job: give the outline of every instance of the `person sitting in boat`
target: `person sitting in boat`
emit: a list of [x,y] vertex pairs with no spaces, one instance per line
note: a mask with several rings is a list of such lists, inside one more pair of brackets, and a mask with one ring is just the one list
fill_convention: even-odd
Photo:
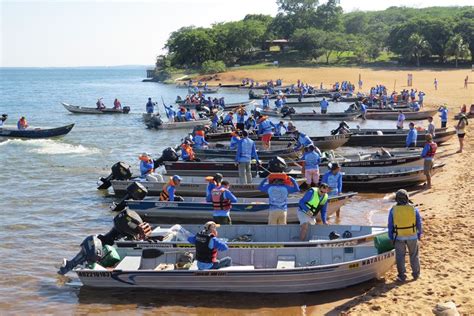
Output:
[[213,220],[217,223],[223,225],[231,225],[232,223],[230,213],[232,207],[232,203],[237,203],[237,199],[234,194],[230,191],[230,184],[227,180],[222,181],[220,186],[215,188],[211,190],[211,199],[213,206],[214,211],[213,214]]
[[316,218],[319,213],[321,214],[321,220],[324,225],[327,225],[328,192],[330,191],[329,185],[324,182],[320,184],[319,188],[312,188],[308,190],[304,196],[300,199],[299,203],[299,207],[297,212],[297,216],[300,223],[300,240],[305,242],[307,235],[308,225],[316,225]]
[[322,114],[326,114],[327,112],[328,107],[329,105],[328,101],[324,98],[320,101],[321,113]]
[[286,134],[294,134],[297,130],[296,126],[290,121],[287,126],[287,130]]
[[114,247],[112,247],[116,240],[124,239],[131,240],[146,240],[150,236],[152,231],[150,225],[142,220],[140,216],[135,212],[130,210],[124,210],[113,218],[114,227],[108,233],[88,236],[81,244],[81,249],[77,255],[71,260],[63,258],[61,263],[57,267],[58,269],[57,274],[64,275],[78,266],[86,263],[91,266],[98,264],[105,268],[112,268],[116,263],[120,261],[120,257]]
[[281,136],[283,135],[281,131],[282,129],[286,132],[285,133],[288,131],[286,126],[285,125],[283,121],[280,121],[279,123],[275,125],[274,137],[275,136]]
[[420,107],[419,103],[415,101],[416,102],[412,102],[410,105],[411,110],[415,112],[416,112],[420,111]]
[[0,128],[2,128],[4,124],[5,121],[7,120],[8,116],[7,114],[2,114],[2,116],[0,118]]
[[192,142],[188,140],[186,140],[182,143],[181,148],[181,157],[183,161],[198,161],[200,160],[195,157],[195,154],[192,147]]
[[238,132],[234,131],[231,134],[230,147],[231,150],[236,150],[239,142],[240,142],[241,138],[239,136]]
[[168,106],[167,106],[164,104],[163,104],[168,118],[170,122],[174,122],[175,121],[176,113],[174,110],[172,105]]
[[170,177],[169,182],[163,186],[162,192],[160,193],[159,200],[162,201],[184,201],[184,199],[180,196],[175,195],[176,187],[180,185],[182,179],[179,175],[175,175],[172,177]]
[[199,270],[218,269],[231,266],[233,260],[229,257],[225,257],[221,259],[217,259],[218,251],[224,251],[228,250],[227,244],[222,240],[217,238],[218,235],[217,228],[221,226],[212,221],[208,221],[204,226],[203,230],[194,236],[188,237],[188,242],[195,245],[196,251],[197,266]]
[[184,107],[180,107],[180,108],[176,115],[175,120],[178,122],[184,122],[185,120],[186,108]]
[[275,107],[277,111],[282,108],[283,104],[282,97],[280,96],[278,96],[274,103],[275,103]]
[[256,130],[257,128],[257,123],[253,115],[250,115],[245,122],[245,130],[250,131]]
[[122,106],[120,101],[116,98],[114,101],[114,109],[118,110],[123,108],[122,107]]
[[191,121],[195,120],[194,113],[190,112],[192,111],[187,110],[185,113],[184,117],[185,121]]
[[18,130],[26,130],[29,126],[25,117],[23,116],[22,116],[17,123],[17,126]]
[[287,225],[287,202],[289,194],[299,192],[300,189],[295,179],[283,173],[271,173],[267,178],[263,179],[258,188],[262,192],[268,193],[269,199],[269,208],[268,225]]
[[410,122],[409,125],[409,131],[406,138],[406,147],[409,148],[413,148],[417,146],[417,129],[416,131],[414,122]]
[[244,108],[241,106],[237,109],[236,114],[237,119],[236,128],[239,130],[243,131],[245,128],[245,116],[247,116],[248,115]]
[[234,128],[233,117],[233,113],[231,110],[223,119],[223,124],[225,132],[226,131],[235,129]]
[[154,112],[154,108],[155,104],[156,103],[152,102],[151,96],[149,99],[148,97],[148,102],[146,104],[146,113],[151,114],[155,113]]
[[154,162],[150,154],[146,153],[142,153],[139,157],[140,163],[140,170],[141,178],[146,180],[147,181],[154,182],[163,181],[163,180],[160,174],[160,180],[156,175],[152,174],[154,173]]
[[203,130],[199,130],[195,132],[193,140],[194,140],[194,142],[193,147],[196,149],[200,149],[207,148],[209,144],[205,139],[205,134]]
[[106,108],[102,100],[103,100],[103,98],[99,98],[97,102],[96,103],[96,107],[98,110],[102,110]]
[[337,195],[342,194],[342,185],[343,185],[341,169],[339,163],[335,162],[330,165],[330,170],[325,173],[322,179],[322,182],[327,184],[329,186],[330,190],[329,195],[334,196],[332,195]]
[[270,149],[271,143],[271,139],[273,135],[274,124],[269,120],[267,116],[261,116],[258,122],[258,135],[262,137],[263,147],[266,149]]
[[223,175],[221,173],[217,173],[213,176],[206,177],[206,181],[208,181],[208,184],[206,188],[206,201],[208,202],[212,202],[212,196],[211,194],[213,189],[218,188],[221,186],[221,183],[223,179]]

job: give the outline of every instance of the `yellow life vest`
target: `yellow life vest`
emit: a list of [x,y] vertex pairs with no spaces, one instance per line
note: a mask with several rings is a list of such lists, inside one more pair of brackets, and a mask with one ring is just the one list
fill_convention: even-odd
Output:
[[311,216],[313,216],[317,215],[323,206],[327,203],[328,199],[328,195],[329,194],[325,193],[321,200],[318,187],[315,189],[311,189],[313,190],[313,194],[312,199],[308,202],[306,204],[309,208],[309,209],[306,213]]
[[414,207],[410,205],[398,205],[393,207],[393,211],[392,212],[393,218],[394,234],[397,236],[411,236],[417,233],[416,224],[416,212]]

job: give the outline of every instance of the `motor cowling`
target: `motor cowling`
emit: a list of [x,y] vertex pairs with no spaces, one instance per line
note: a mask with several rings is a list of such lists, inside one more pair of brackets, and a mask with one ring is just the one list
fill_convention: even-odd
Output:
[[111,180],[127,180],[131,179],[132,176],[131,167],[123,162],[118,162],[112,166],[111,169],[111,173],[109,176],[105,177],[101,177],[99,181],[99,185],[97,189],[101,190],[104,189],[108,189],[111,185]]
[[169,147],[165,149],[164,149],[161,157],[155,160],[154,161],[154,165],[155,169],[156,169],[162,165],[164,161],[178,161],[179,159],[179,157],[175,149],[170,147]]
[[125,112],[126,114],[130,112],[130,107],[128,106],[124,106],[122,109],[124,114]]
[[103,246],[101,241],[96,235],[92,235],[87,237],[86,237],[82,243],[81,244],[81,249],[84,255],[85,260],[90,264],[101,261],[104,257],[105,253],[104,255]]
[[287,167],[288,167],[285,160],[281,157],[277,156],[273,158],[268,162],[268,170],[273,173],[281,173],[285,171],[286,171]]
[[143,200],[146,196],[148,193],[148,191],[145,186],[138,182],[132,182],[126,189],[126,193],[119,203],[112,203],[111,208],[112,211],[117,212],[121,211],[127,206],[126,201],[126,200],[130,199],[137,200]]

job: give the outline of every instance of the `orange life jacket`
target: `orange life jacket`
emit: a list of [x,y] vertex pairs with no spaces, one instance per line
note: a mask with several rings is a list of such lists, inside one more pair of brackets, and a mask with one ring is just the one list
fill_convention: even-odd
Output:
[[171,178],[167,184],[163,185],[163,188],[161,194],[160,192],[159,200],[162,201],[169,201],[169,197],[168,190],[169,186],[175,186],[174,182]]
[[216,188],[211,191],[211,196],[214,210],[230,210],[231,208],[231,202],[229,199],[225,199],[224,196],[224,192],[227,190],[224,188]]

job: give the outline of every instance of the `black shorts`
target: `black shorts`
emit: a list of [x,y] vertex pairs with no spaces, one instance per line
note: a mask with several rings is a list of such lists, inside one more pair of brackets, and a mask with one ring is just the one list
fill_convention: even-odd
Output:
[[445,128],[447,126],[447,122],[441,122],[441,128]]
[[463,134],[457,134],[458,138],[463,139],[465,137],[465,133],[461,133]]

